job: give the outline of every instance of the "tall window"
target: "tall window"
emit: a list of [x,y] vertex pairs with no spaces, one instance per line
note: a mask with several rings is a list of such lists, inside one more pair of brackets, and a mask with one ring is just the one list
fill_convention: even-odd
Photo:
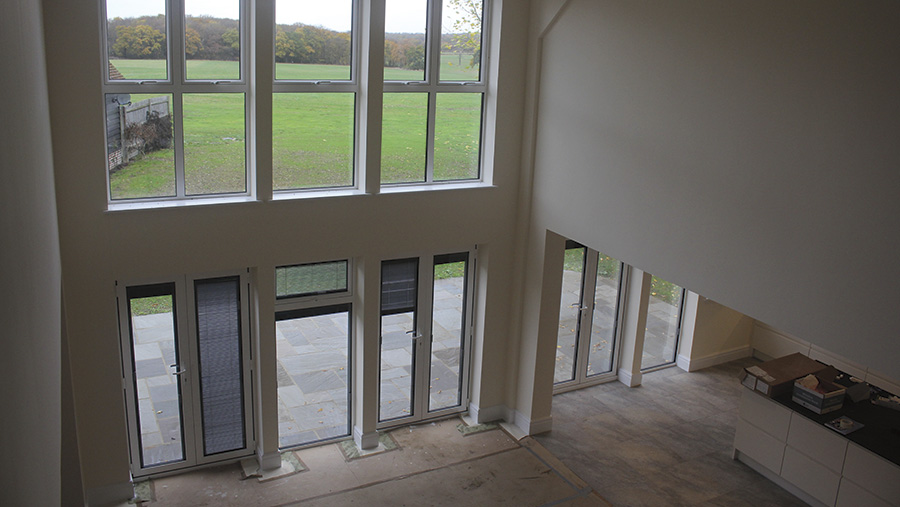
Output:
[[357,72],[355,44],[356,2],[352,0],[276,0],[275,56],[275,78],[273,102],[273,181],[275,191],[333,187],[349,187],[354,185],[354,148],[356,125]]
[[248,119],[248,75],[246,34],[247,2],[240,0],[224,0],[214,3],[197,0],[107,0],[103,5],[106,18],[106,73],[103,87],[106,109],[108,195],[111,201],[134,199],[165,200],[227,194],[247,194],[249,187],[247,155]]
[[478,179],[480,175],[482,115],[485,86],[482,61],[484,2],[476,0],[386,0],[385,31],[385,53],[381,180],[382,184],[423,183]]
[[652,276],[646,329],[643,350],[641,369],[645,371],[674,364],[676,360],[680,333],[684,296],[684,289],[670,282],[664,280],[656,276]]

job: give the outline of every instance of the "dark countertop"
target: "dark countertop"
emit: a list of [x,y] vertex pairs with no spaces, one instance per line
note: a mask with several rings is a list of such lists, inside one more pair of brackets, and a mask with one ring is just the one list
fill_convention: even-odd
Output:
[[835,431],[836,435],[843,436],[849,440],[899,466],[900,466],[900,411],[873,404],[870,400],[865,400],[855,403],[846,395],[842,408],[835,411],[820,415],[791,401],[791,392],[774,398],[773,400],[813,421],[823,425],[841,416],[845,416],[865,426],[845,436]]

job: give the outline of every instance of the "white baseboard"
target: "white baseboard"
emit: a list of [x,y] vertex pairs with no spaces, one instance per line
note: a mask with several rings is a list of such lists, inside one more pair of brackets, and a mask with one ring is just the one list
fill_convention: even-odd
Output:
[[508,417],[509,409],[504,405],[496,405],[483,408],[483,409],[472,403],[470,403],[468,409],[470,416],[475,422],[479,424],[498,421],[501,420],[509,420]]
[[282,464],[281,453],[277,451],[265,453],[262,452],[262,449],[258,449],[256,458],[259,465],[260,470],[266,470],[264,471],[279,469]]
[[364,433],[360,427],[356,426],[353,433],[355,443],[359,449],[371,449],[377,447],[379,443],[379,435],[377,431],[375,431],[368,433]]
[[746,346],[740,347],[727,351],[714,354],[699,358],[693,359],[680,355],[677,356],[676,363],[678,367],[687,372],[691,372],[700,370],[735,360],[749,357],[753,354],[753,350],[751,346]]
[[93,488],[88,488],[86,492],[87,505],[91,507],[96,507],[121,504],[126,502],[134,497],[134,490],[132,482],[126,482]]
[[527,435],[533,435],[548,432],[552,429],[552,416],[547,417],[535,420],[533,420],[524,414],[518,411],[514,411],[514,425]]
[[642,373],[639,371],[633,373],[624,369],[618,369],[618,380],[624,384],[630,387],[636,387],[642,384]]

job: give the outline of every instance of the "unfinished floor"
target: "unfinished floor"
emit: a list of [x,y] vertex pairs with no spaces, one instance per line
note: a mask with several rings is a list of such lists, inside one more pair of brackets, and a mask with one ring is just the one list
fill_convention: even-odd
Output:
[[581,505],[664,506],[695,505],[724,506],[802,506],[802,502],[730,457],[740,391],[737,372],[756,361],[747,359],[688,374],[675,367],[647,374],[641,387],[631,389],[616,381],[554,396],[552,432],[517,442],[499,428],[467,435],[458,431],[459,419],[396,429],[389,434],[397,449],[348,461],[339,443],[296,451],[296,455],[306,471],[261,483],[255,477],[244,480],[240,465],[232,464],[154,480],[151,487],[154,500],[145,506],[244,506],[448,505],[571,506]]

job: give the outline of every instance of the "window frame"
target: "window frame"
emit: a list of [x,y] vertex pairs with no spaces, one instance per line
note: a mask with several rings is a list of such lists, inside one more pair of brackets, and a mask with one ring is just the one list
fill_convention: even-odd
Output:
[[[484,181],[484,149],[486,126],[486,101],[489,77],[488,52],[484,50],[490,47],[490,27],[491,0],[482,0],[481,55],[478,81],[440,81],[441,61],[441,46],[444,0],[427,0],[426,47],[424,81],[383,81],[383,96],[394,93],[427,93],[427,120],[425,177],[423,181],[386,183],[379,179],[381,188],[455,184]],[[434,180],[435,142],[437,95],[448,93],[476,93],[481,95],[481,102],[477,174],[475,178],[444,180]]]
[[[273,12],[272,41],[272,73],[271,78],[273,104],[276,94],[301,93],[353,93],[354,99],[353,137],[351,158],[352,164],[351,185],[275,189],[274,174],[275,170],[274,151],[274,133],[272,137],[272,185],[274,197],[322,191],[356,189],[361,185],[360,178],[361,155],[364,151],[361,145],[362,136],[360,118],[364,117],[365,102],[361,98],[360,76],[363,65],[369,65],[369,58],[362,58],[362,41],[363,25],[361,0],[350,0],[352,5],[351,37],[350,80],[301,80],[277,79],[277,65],[275,58],[277,27],[277,0],[273,0],[271,8]],[[274,113],[268,120],[274,125]]]
[[[240,42],[239,80],[186,79],[187,58],[185,53],[184,34],[186,23],[185,0],[164,0],[166,21],[166,59],[167,79],[134,79],[111,80],[108,69],[111,62],[108,31],[107,0],[100,0],[101,67],[103,71],[101,94],[105,103],[107,94],[164,94],[171,98],[174,162],[175,196],[165,196],[125,198],[113,198],[107,150],[107,163],[105,171],[107,202],[110,207],[135,203],[174,203],[234,197],[251,197],[255,195],[256,169],[251,152],[256,143],[251,114],[254,99],[251,93],[251,73],[255,66],[249,33],[252,25],[251,0],[238,0],[240,17],[238,21]],[[205,194],[187,194],[186,185],[184,151],[184,96],[192,94],[213,94],[218,93],[242,94],[244,107],[244,190],[239,192],[228,192]]]

